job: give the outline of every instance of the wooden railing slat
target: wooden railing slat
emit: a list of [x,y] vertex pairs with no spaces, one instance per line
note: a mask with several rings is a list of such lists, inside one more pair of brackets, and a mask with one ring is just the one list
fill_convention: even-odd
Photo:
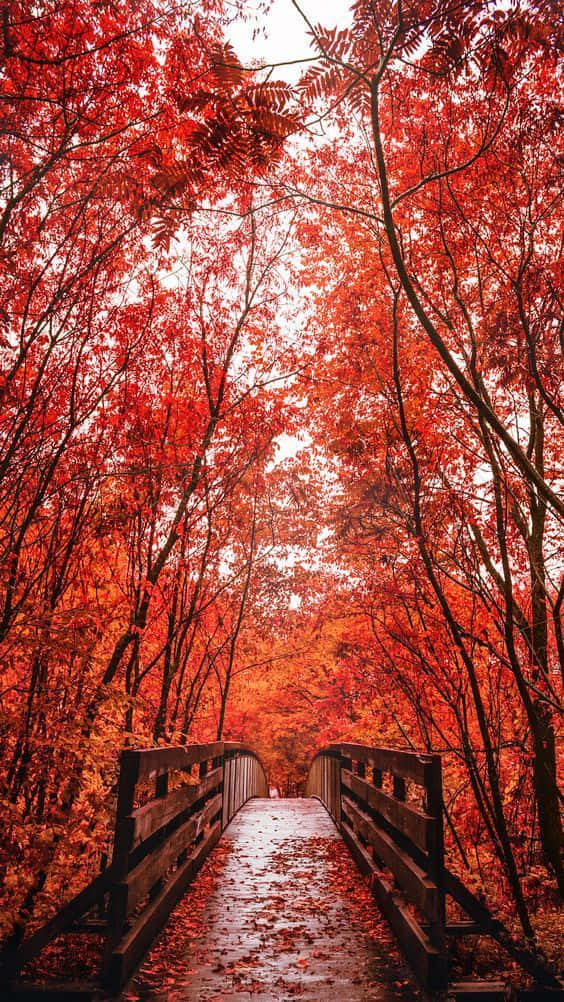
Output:
[[350,819],[352,827],[357,829],[363,837],[374,849],[379,858],[393,873],[408,899],[422,911],[429,919],[436,920],[440,919],[440,905],[438,888],[418,865],[399,847],[395,843],[391,837],[385,832],[348,797],[343,797],[342,809]]
[[159,771],[169,771],[188,768],[192,765],[223,755],[224,747],[224,742],[214,742],[214,743],[140,749],[133,750],[130,754],[137,757],[139,762],[139,779],[146,778]]
[[[447,957],[444,913],[441,756],[342,742],[320,750],[312,761],[305,788],[308,795],[318,797],[334,819],[359,867],[370,876],[372,888],[424,987],[437,988],[447,986]],[[407,909],[407,904],[378,870],[373,853],[390,872],[408,900],[427,919],[427,929]],[[423,789],[425,810],[410,802],[408,782]],[[393,794],[383,789],[384,773],[392,776]]]
[[211,792],[214,788],[219,786],[222,780],[222,768],[217,768],[207,773],[198,784],[191,786],[187,785],[179,787],[161,798],[156,798],[132,812],[128,819],[123,823],[132,825],[132,847],[138,845],[161,828],[168,824],[179,814]]
[[206,857],[217,842],[221,833],[221,824],[217,821],[204,840],[196,846],[189,858],[180,866],[147,908],[143,911],[130,930],[123,938],[112,954],[107,968],[105,980],[111,991],[123,985],[161,928],[173,908],[197,873]]
[[42,949],[58,936],[65,932],[79,919],[99,902],[110,887],[113,877],[113,870],[108,868],[91,882],[69,901],[40,929],[21,943],[18,949],[11,954],[5,954],[1,957],[3,974],[14,975],[27,963],[39,954]]
[[[217,841],[224,827],[249,797],[268,794],[266,775],[258,755],[239,742],[213,742],[186,746],[128,749],[121,751],[113,854],[111,865],[32,936],[8,955],[7,950],[1,958],[2,976],[12,977],[57,936],[74,926],[83,915],[97,905],[103,915],[104,896],[109,892],[109,906],[105,925],[98,920],[95,929],[106,933],[102,976],[105,986],[113,993],[120,989]],[[170,774],[188,769],[199,764],[200,782],[170,790]],[[139,783],[155,778],[155,796],[140,808],[134,808]],[[128,930],[125,920],[146,898],[147,902]]]
[[124,882],[127,886],[127,913],[129,914],[149,891],[152,886],[176,860],[180,853],[190,845],[205,828],[221,809],[221,794],[217,794],[213,799],[206,803],[202,810],[190,818],[172,833],[157,851],[147,856],[133,869],[129,872]]
[[[126,774],[125,786],[127,794],[122,795],[116,821],[116,842],[120,848],[119,881],[112,886],[112,925],[106,946],[104,982],[111,991],[119,990],[207,855],[234,814],[250,796],[266,793],[266,778],[262,765],[254,752],[238,742],[217,742],[183,747],[128,750],[122,756],[122,768]],[[155,797],[139,808],[133,810],[133,798],[136,782],[157,776]],[[199,783],[169,790],[169,775],[175,771],[184,770],[199,764]],[[126,930],[125,919],[148,895],[149,899],[130,930]],[[167,876],[167,871],[177,863],[176,869]]]
[[356,776],[347,769],[343,769],[341,775],[343,785],[364,801],[373,809],[379,813],[392,825],[400,831],[425,852],[432,851],[434,844],[435,827],[433,818],[410,805],[399,801],[375,787],[370,783]]
[[348,758],[358,762],[370,762],[375,767],[385,772],[392,772],[421,786],[425,786],[426,778],[425,767],[431,761],[431,756],[398,749],[385,748],[347,743],[328,746],[330,750],[338,753],[344,758]]
[[342,827],[343,836],[359,866],[370,877],[372,890],[380,907],[393,929],[419,979],[427,988],[438,989],[446,987],[447,981],[447,968],[446,955],[435,947],[417,921],[404,906],[399,897],[388,882],[377,873],[374,863],[365,847],[360,843],[353,830],[345,823]]

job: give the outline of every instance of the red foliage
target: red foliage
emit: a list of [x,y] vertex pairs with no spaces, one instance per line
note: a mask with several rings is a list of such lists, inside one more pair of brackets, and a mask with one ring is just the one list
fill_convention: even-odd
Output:
[[[309,27],[318,56],[295,88],[242,64],[227,39],[229,10],[218,0],[200,4],[198,18],[149,0],[60,0],[34,5],[23,1],[4,7],[3,23],[0,251],[0,559],[2,898],[0,933],[17,941],[93,874],[111,839],[118,748],[125,743],[177,742],[226,736],[255,744],[284,793],[302,783],[316,747],[336,737],[438,750],[445,754],[449,850],[453,865],[531,933],[535,915],[563,883],[557,766],[563,653],[560,545],[561,377],[556,60],[561,43],[550,3],[355,2],[349,27]],[[280,458],[285,433],[299,441],[295,455]]]

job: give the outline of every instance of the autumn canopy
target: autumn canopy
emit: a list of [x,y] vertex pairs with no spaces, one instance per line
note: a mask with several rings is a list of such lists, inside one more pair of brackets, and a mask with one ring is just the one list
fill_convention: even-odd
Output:
[[[555,4],[549,1],[355,0],[336,28],[326,26],[318,0],[286,5],[304,33],[274,66],[262,57],[263,34],[256,33],[252,54],[237,52],[235,27],[252,5],[212,0],[167,5],[166,0],[15,0],[2,6],[0,184],[0,792],[2,820],[0,938],[17,942],[96,872],[111,839],[118,751],[124,746],[232,739],[254,744],[281,793],[298,791],[316,748],[338,739],[444,753],[446,839],[452,865],[522,935],[544,937],[564,882],[558,763],[564,643],[562,632],[561,300],[557,58],[561,48]],[[269,2],[250,26],[268,27]]]

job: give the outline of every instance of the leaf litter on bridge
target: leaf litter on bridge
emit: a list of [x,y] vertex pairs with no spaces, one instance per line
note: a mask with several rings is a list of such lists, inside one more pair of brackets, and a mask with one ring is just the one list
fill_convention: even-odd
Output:
[[286,1002],[405,1002],[421,997],[401,959],[392,933],[378,910],[366,881],[360,874],[327,815],[316,801],[280,801],[253,801],[239,813],[192,886],[172,914],[166,928],[122,998],[128,1002]]

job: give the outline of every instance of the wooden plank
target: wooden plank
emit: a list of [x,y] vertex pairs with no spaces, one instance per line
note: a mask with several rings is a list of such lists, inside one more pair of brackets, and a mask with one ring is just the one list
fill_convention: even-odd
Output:
[[334,760],[333,767],[333,792],[335,809],[333,817],[337,826],[339,826],[341,821],[341,768],[339,760]]
[[225,756],[223,763],[222,801],[222,829],[225,829],[229,821],[229,787],[230,779],[231,759],[226,757]]
[[182,851],[189,847],[220,810],[222,801],[221,794],[217,794],[199,813],[193,816],[173,832],[157,850],[146,857],[132,870],[128,874],[124,882],[125,886],[127,903],[126,910],[128,915],[149,891],[156,882],[176,860]]
[[501,927],[501,923],[493,917],[491,913],[484,903],[477,898],[462,882],[456,875],[445,869],[445,891],[457,901],[471,917],[472,919],[480,925],[484,933],[492,935],[494,925]]
[[[444,923],[444,935],[450,939],[464,938],[466,936],[484,936],[485,934],[479,924],[470,920],[463,920]],[[423,929],[427,934],[431,934],[431,925],[426,921],[421,923]]]
[[72,933],[77,932],[98,935],[104,933],[107,926],[107,918],[97,917],[95,918],[91,918],[81,919],[73,923],[71,927],[67,931]]
[[151,800],[142,807],[134,811],[125,819],[124,824],[131,826],[132,847],[136,846],[170,822],[177,815],[181,813],[221,784],[222,778],[222,768],[220,767],[207,773],[203,779],[195,786],[182,786],[172,791],[164,797]]
[[338,826],[340,818],[340,794],[341,790],[340,759],[334,754],[320,752],[312,760],[304,792],[306,796],[311,796],[319,800]]
[[230,742],[224,742],[223,744],[226,754],[245,754],[257,759],[258,759],[258,756],[254,750],[244,743],[232,741]]
[[426,916],[434,921],[440,918],[440,905],[438,888],[423,870],[399,847],[388,834],[384,831],[348,797],[343,797],[342,808],[350,820],[352,829],[357,829],[366,841],[372,845],[381,861],[391,870],[408,899],[422,911]]
[[231,758],[231,760],[229,798],[229,806],[228,819],[230,823],[234,813],[235,794],[236,778],[236,762],[235,758]]
[[430,756],[400,749],[382,748],[357,744],[346,743],[328,746],[332,752],[338,752],[341,756],[358,762],[369,763],[384,772],[390,772],[410,780],[420,786],[424,786],[426,781],[425,766],[430,762]]
[[247,756],[258,762],[262,769],[264,768],[260,757],[254,749],[240,742],[223,742],[222,746],[224,750],[224,754],[230,757]]
[[402,902],[400,896],[394,892],[390,884],[377,873],[375,865],[368,852],[347,824],[343,822],[341,826],[343,837],[358,865],[370,878],[371,889],[381,909],[397,937],[407,959],[423,987],[430,989],[438,989],[446,987],[448,982],[447,959],[445,953],[438,950],[430,941],[415,918],[410,914]]
[[48,983],[21,982],[2,989],[2,1002],[90,1002],[99,996],[99,985],[89,982],[54,982]]
[[139,779],[146,778],[159,771],[169,771],[186,769],[195,764],[223,755],[224,746],[223,741],[205,744],[198,744],[139,749],[132,750],[129,754],[137,757],[139,773]]
[[230,763],[229,788],[228,803],[228,823],[230,822],[233,816],[234,812],[235,786],[236,778],[236,761],[233,757],[229,759]]
[[346,843],[357,865],[363,874],[370,878],[371,882],[375,874],[375,864],[369,849],[362,845],[352,829],[347,823],[346,818],[343,818],[341,826],[341,832]]
[[447,922],[445,926],[445,932],[448,937],[454,938],[458,938],[470,935],[482,935],[483,932],[479,924],[471,920],[461,920],[463,921],[451,922]]
[[465,1002],[504,1002],[507,996],[507,986],[505,982],[498,981],[494,982],[462,982],[452,984],[449,989],[449,996],[453,996],[456,1001]]
[[110,886],[113,876],[113,868],[109,867],[66,904],[45,925],[24,941],[13,954],[7,952],[2,955],[2,970],[9,975],[15,974],[28,962],[39,954],[43,948],[59,935],[67,931],[72,924],[99,902]]
[[405,804],[396,800],[391,796],[378,789],[368,782],[356,776],[349,769],[342,769],[341,774],[342,784],[361,800],[383,816],[386,820],[423,850],[429,852],[433,850],[435,842],[435,823],[433,818],[409,804]]
[[135,924],[113,952],[105,974],[105,985],[111,991],[116,992],[121,989],[146,951],[168,917],[171,911],[199,870],[205,859],[216,844],[221,834],[221,824],[217,821],[206,837],[196,848],[189,858],[178,868],[159,893],[141,915]]
[[241,769],[242,762],[241,758],[238,756],[235,761],[236,761],[236,811],[240,808],[242,801],[242,767]]

